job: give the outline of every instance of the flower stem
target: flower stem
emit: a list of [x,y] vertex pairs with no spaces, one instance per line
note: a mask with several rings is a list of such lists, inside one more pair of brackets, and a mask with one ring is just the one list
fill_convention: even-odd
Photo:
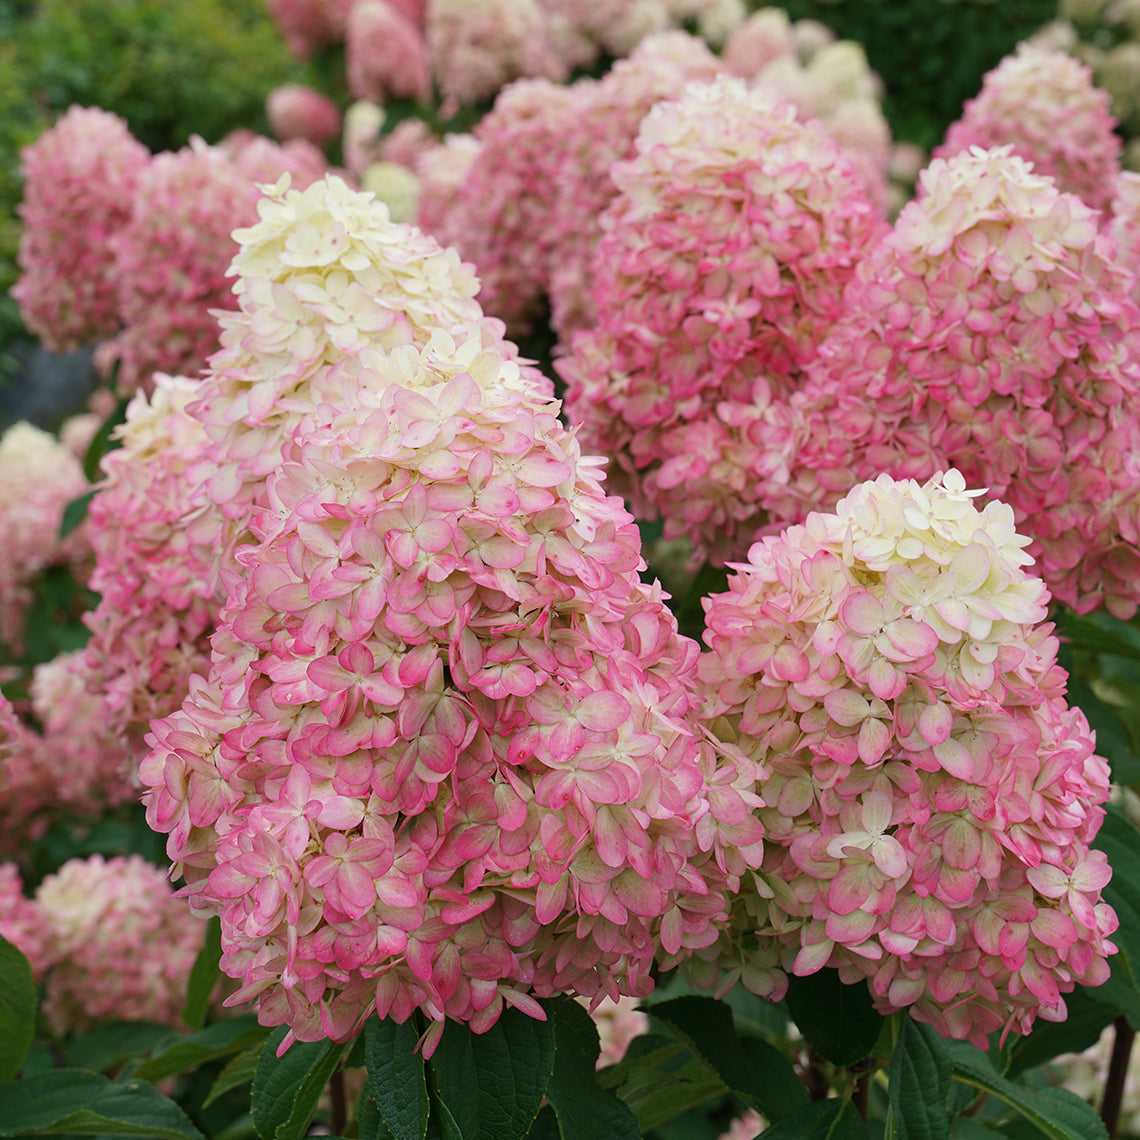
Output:
[[1100,1113],[1110,1138],[1115,1136],[1122,1104],[1125,1084],[1135,1032],[1124,1016],[1120,1015],[1114,1020],[1115,1038]]

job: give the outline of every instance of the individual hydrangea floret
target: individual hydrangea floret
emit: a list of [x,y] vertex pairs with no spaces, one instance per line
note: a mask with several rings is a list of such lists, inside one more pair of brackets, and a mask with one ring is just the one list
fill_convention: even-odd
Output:
[[949,469],[923,484],[882,475],[853,489],[835,508],[755,544],[723,593],[706,600],[707,645],[700,667],[709,726],[725,747],[748,755],[766,771],[755,791],[764,798],[765,864],[735,901],[733,921],[718,945],[699,952],[692,964],[697,979],[726,988],[739,979],[760,995],[780,997],[789,972],[801,977],[832,966],[848,984],[866,980],[882,1014],[905,1009],[943,1034],[985,1047],[994,1030],[1028,1033],[1036,1017],[1064,1020],[1066,992],[1107,980],[1117,916],[1100,895],[1111,874],[1103,852],[1092,849],[1109,791],[1109,773],[1081,711],[1067,707],[1045,585],[1025,569],[1031,561],[1010,507],[967,488],[961,473]]
[[49,349],[63,352],[116,335],[120,327],[112,238],[129,222],[135,188],[151,157],[146,147],[132,136],[124,119],[100,109],[74,106],[20,156],[20,166],[24,182],[24,201],[17,209],[24,225],[17,260],[22,275],[11,290],[25,324]]
[[403,1022],[418,1008],[433,1024],[429,1052],[448,1016],[485,1031],[507,1003],[542,1017],[535,994],[645,995],[654,958],[707,946],[740,878],[762,853],[753,768],[743,757],[718,767],[694,720],[696,645],[679,636],[659,587],[642,584],[638,529],[559,419],[548,388],[502,339],[502,324],[482,317],[467,268],[416,230],[391,223],[382,207],[333,178],[301,194],[281,187],[261,203],[261,223],[237,234],[238,313],[232,314],[197,405],[213,441],[207,497],[235,526],[214,541],[234,552],[221,574],[226,593],[208,678],[194,678],[181,711],[152,723],[151,750],[140,767],[151,826],[164,833],[194,910],[222,916],[223,970],[243,983],[232,1001],[256,1000],[263,1023],[289,1025],[286,1041],[351,1038],[373,1011]]
[[642,121],[635,158],[612,169],[618,194],[604,216],[591,277],[597,325],[574,336],[569,353],[555,365],[567,383],[567,417],[581,426],[586,446],[615,459],[614,485],[630,499],[639,517],[665,516],[667,538],[687,536],[698,551],[720,560],[742,556],[766,521],[756,491],[780,475],[781,451],[756,447],[751,437],[758,420],[777,418],[824,336],[843,311],[843,292],[867,246],[884,228],[845,158],[817,121],[800,122],[792,105],[766,87],[748,88],[741,79],[724,77],[710,84],[690,84],[680,99],[657,104]]
[[44,1013],[56,1034],[84,1032],[102,1020],[150,1021],[178,1026],[190,972],[205,935],[205,924],[191,915],[185,903],[176,899],[163,871],[136,855],[106,859],[99,855],[71,860],[43,881],[34,895],[45,937],[48,968]]
[[1030,549],[1054,598],[1082,613],[1104,604],[1115,616],[1130,617],[1140,601],[1140,312],[1130,295],[1134,278],[1117,263],[1115,245],[1098,227],[1095,212],[1003,147],[933,161],[921,177],[919,197],[902,210],[892,233],[867,254],[844,298],[848,311],[831,331],[802,391],[792,400],[796,427],[760,441],[790,455],[790,480],[761,491],[775,517],[791,522],[881,471],[922,480],[951,465],[1012,507],[1019,527],[1034,539]]
[[1109,93],[1094,86],[1090,69],[1066,52],[1022,43],[1015,54],[1007,57],[984,77],[981,93],[966,103],[962,117],[948,128],[945,140],[932,156],[947,158],[975,146],[988,148],[1010,145],[1014,153],[1031,163],[1036,173],[1053,177],[1060,190],[1076,194],[1094,209],[1107,209],[1115,196],[1121,146],[1109,108]]

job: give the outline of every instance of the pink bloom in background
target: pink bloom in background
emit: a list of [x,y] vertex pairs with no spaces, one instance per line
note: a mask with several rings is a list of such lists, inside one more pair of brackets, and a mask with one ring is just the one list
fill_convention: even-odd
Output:
[[880,212],[885,214],[889,198],[888,173],[891,156],[891,135],[880,105],[882,81],[869,69],[863,47],[852,41],[838,41],[821,46],[802,66],[794,55],[783,55],[762,69],[752,82],[773,87],[794,105],[801,119],[818,118],[850,161],[870,200]]
[[18,655],[23,652],[27,614],[34,597],[30,584],[46,567],[53,565],[69,565],[84,579],[90,550],[85,527],[81,526],[61,543],[59,533],[65,506],[88,489],[79,458],[53,435],[22,421],[0,435],[0,484],[5,490],[0,502],[0,534],[4,537],[0,552],[0,642]]
[[708,945],[727,907],[725,895],[762,856],[753,765],[743,755],[717,766],[694,721],[696,645],[680,637],[658,587],[641,584],[638,530],[557,418],[547,382],[516,359],[499,322],[482,318],[469,269],[414,228],[395,226],[371,200],[332,178],[304,193],[278,191],[261,203],[261,223],[236,235],[239,312],[225,317],[224,344],[194,406],[213,441],[207,495],[225,523],[208,544],[235,552],[222,559],[226,598],[208,679],[195,680],[180,712],[156,721],[140,771],[152,827],[164,832],[195,911],[222,915],[224,970],[243,983],[233,1000],[256,999],[263,1023],[290,1025],[290,1039],[350,1038],[373,1010],[402,1022],[418,1008],[434,1023],[429,1052],[446,1015],[485,1031],[508,1003],[541,1017],[534,994],[645,995],[653,957]]
[[598,1031],[601,1048],[596,1067],[600,1069],[621,1062],[633,1038],[649,1032],[649,1016],[638,1008],[638,999],[630,997],[623,997],[615,1001],[607,997],[593,1009],[592,1016]]
[[451,213],[439,211],[431,197],[421,203],[419,223],[445,245],[455,245],[463,257],[475,263],[481,280],[480,302],[485,310],[504,320],[511,331],[525,331],[541,310],[553,268],[558,239],[556,207],[564,164],[563,141],[588,102],[585,85],[562,86],[544,79],[518,80],[502,90],[493,107],[474,128],[479,146],[458,190],[461,206]]
[[115,345],[121,367],[119,386],[128,393],[140,386],[149,388],[154,372],[195,374],[218,345],[217,322],[211,310],[233,306],[226,269],[233,255],[232,230],[256,218],[257,182],[274,181],[283,171],[292,171],[303,186],[319,176],[327,166],[318,151],[296,140],[284,148],[253,135],[218,148],[196,142],[180,151],[155,156],[138,185],[129,222],[113,238],[120,318],[125,326]]
[[1140,303],[1140,173],[1125,170],[1120,176],[1117,188],[1117,196],[1112,205],[1111,216],[1107,228],[1110,237],[1117,243],[1118,263],[1134,275],[1135,280],[1132,291],[1133,299]]
[[434,149],[440,141],[432,132],[428,124],[423,119],[413,116],[401,121],[381,140],[379,150],[379,161],[403,165],[414,171],[421,157]]
[[554,52],[549,41],[545,15],[538,0],[483,0],[475,5],[466,0],[431,0],[426,13],[426,36],[434,79],[444,101],[444,113],[493,98],[500,88],[517,78],[536,77],[564,80],[569,70]]
[[783,9],[768,7],[754,12],[733,31],[724,45],[721,57],[727,70],[746,79],[756,79],[768,65],[781,58],[795,58],[798,53],[792,23]]
[[148,149],[132,137],[124,120],[100,109],[74,106],[20,155],[20,165],[24,183],[24,200],[17,210],[24,224],[17,260],[22,274],[11,291],[27,327],[51,350],[67,351],[114,335],[120,329],[112,239],[128,222],[135,188],[150,159]]
[[1074,193],[1095,209],[1106,209],[1114,199],[1122,145],[1109,110],[1110,94],[1093,85],[1091,70],[1066,52],[1023,43],[1015,54],[1007,57],[985,76],[980,94],[966,103],[962,117],[948,129],[945,140],[932,155],[947,158],[975,146],[988,148],[1010,145],[1014,153],[1032,164],[1036,174],[1053,176],[1060,190]]
[[344,38],[346,22],[356,0],[265,0],[268,10],[294,54],[305,59],[325,44],[341,42]]
[[612,168],[618,194],[600,222],[604,232],[590,274],[598,325],[573,337],[570,354],[556,363],[566,382],[569,422],[581,424],[585,445],[615,459],[614,485],[627,495],[640,517],[665,516],[667,539],[686,535],[698,553],[723,561],[743,554],[767,520],[757,496],[767,480],[778,479],[789,457],[778,448],[758,448],[751,437],[759,421],[784,422],[783,407],[831,325],[841,316],[843,290],[868,245],[883,228],[848,163],[817,121],[799,122],[793,107],[769,89],[724,76],[712,84],[691,84],[680,99],[656,105],[642,121],[635,158]]
[[18,868],[14,863],[0,863],[0,936],[12,943],[29,959],[33,973],[37,980],[41,977],[47,960],[47,937],[39,910],[34,901],[24,896]]
[[207,672],[209,661],[209,638],[217,621],[219,585],[202,556],[186,539],[186,519],[201,511],[205,499],[193,465],[200,462],[207,440],[202,424],[185,411],[198,389],[197,381],[158,374],[151,397],[139,392],[128,406],[125,424],[115,433],[122,446],[103,457],[101,486],[89,506],[87,526],[96,561],[88,586],[101,596],[97,606],[84,617],[92,633],[84,651],[89,688],[100,695],[106,719],[123,745],[136,758],[149,720],[173,712],[187,695],[190,675]]
[[382,103],[388,96],[425,100],[431,93],[430,64],[422,31],[394,5],[384,0],[357,0],[349,16],[346,31],[346,76],[349,89],[354,98]]
[[342,147],[345,165],[348,171],[358,179],[369,165],[380,159],[380,137],[386,117],[383,108],[376,103],[365,100],[359,100],[350,106],[345,114]]
[[460,248],[472,231],[465,221],[470,206],[463,185],[482,146],[473,134],[453,133],[418,157],[414,170],[419,181],[416,224],[425,232],[436,238],[441,245]]
[[774,482],[759,492],[775,518],[793,519],[834,500],[856,482],[882,471],[923,480],[951,465],[1010,505],[1054,598],[1082,613],[1104,604],[1116,617],[1131,617],[1140,601],[1140,311],[1129,295],[1135,279],[1115,262],[1115,244],[1097,229],[1095,213],[1074,195],[1063,194],[1006,147],[935,160],[922,175],[919,198],[903,209],[892,233],[865,257],[845,297],[846,314],[824,342],[803,391],[793,398],[794,428],[760,425],[758,445],[781,448],[791,457],[788,483]]
[[735,900],[733,923],[717,945],[699,953],[690,966],[699,981],[725,989],[738,979],[761,995],[781,996],[787,972],[802,976],[831,965],[848,984],[866,979],[881,1013],[906,1009],[947,1037],[967,1038],[983,1048],[995,1029],[1028,1033],[1036,1017],[1063,1020],[1065,992],[1106,981],[1116,915],[1099,896],[1111,873],[1102,853],[1090,849],[1104,814],[1110,779],[1083,714],[1064,703],[1066,675],[1056,662],[1057,640],[1044,620],[1050,599],[1043,583],[1027,573],[1029,539],[1015,532],[1013,510],[996,500],[980,506],[959,472],[951,470],[923,484],[882,476],[856,487],[835,508],[756,544],[723,593],[706,600],[708,654],[700,662],[708,725],[725,747],[753,756],[766,773],[755,789],[764,799],[765,857],[762,869]]
[[680,31],[669,31],[645,37],[628,59],[618,61],[600,80],[576,83],[576,115],[567,125],[559,150],[561,165],[556,176],[557,193],[552,220],[554,249],[549,285],[552,325],[563,345],[568,345],[573,331],[594,325],[596,313],[592,295],[591,261],[601,234],[599,219],[618,191],[609,174],[615,163],[633,157],[639,124],[651,107],[661,100],[675,98],[689,81],[714,79],[720,70],[719,62],[702,39]]
[[56,1034],[83,1032],[102,1019],[149,1020],[177,1027],[191,967],[204,938],[205,924],[190,915],[184,903],[175,898],[163,872],[138,856],[105,859],[97,854],[85,860],[72,859],[43,881],[34,896],[46,942],[47,972],[45,1013]]
[[310,87],[300,84],[285,84],[271,91],[266,102],[266,111],[270,127],[275,136],[283,142],[295,139],[304,140],[318,147],[324,147],[341,133],[342,118],[339,108],[329,97]]
[[718,1138],[718,1140],[754,1140],[761,1135],[767,1125],[764,1120],[755,1110],[749,1109],[739,1117],[735,1119],[729,1129]]

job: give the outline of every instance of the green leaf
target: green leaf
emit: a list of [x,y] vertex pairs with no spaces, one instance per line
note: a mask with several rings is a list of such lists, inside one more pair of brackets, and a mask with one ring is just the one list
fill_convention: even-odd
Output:
[[28,958],[13,944],[0,936],[0,1081],[8,1081],[14,1078],[19,1072],[34,1036],[37,1001],[37,992]]
[[410,1019],[401,1024],[373,1016],[365,1025],[365,1050],[367,1069],[367,1088],[381,1118],[396,1140],[425,1140],[429,1109],[424,1060],[416,1048],[419,1035],[414,1019]]
[[867,1129],[851,1101],[835,1099],[812,1103],[802,1108],[765,1130],[763,1134],[764,1140],[868,1140]]
[[1090,616],[1079,616],[1067,609],[1062,612],[1061,623],[1063,631],[1075,649],[1093,653],[1113,655],[1140,661],[1140,643],[1136,639],[1136,633],[1125,624],[1104,614],[1098,618]]
[[132,1075],[145,1080],[156,1081],[197,1067],[207,1062],[250,1047],[266,1038],[268,1031],[258,1025],[253,1014],[216,1023],[189,1036],[175,1038],[137,1066]]
[[55,1069],[0,1086],[0,1136],[30,1135],[142,1136],[165,1140],[204,1140],[201,1134],[175,1103],[144,1082],[115,1083],[100,1074],[77,1069]]
[[653,1005],[650,1009],[651,1016],[666,1026],[732,1091],[773,1123],[809,1102],[806,1090],[788,1059],[770,1044],[754,1038],[737,1036],[730,1007],[710,997],[684,996]]
[[386,1125],[374,1101],[366,1090],[361,1096],[358,1112],[358,1122],[359,1140],[396,1140]]
[[1113,1021],[1117,1011],[1113,1005],[1100,1000],[1101,989],[1092,991],[1078,985],[1072,994],[1066,997],[1067,1016],[1064,1022],[1050,1022],[1039,1019],[1031,1033],[1015,1042],[1011,1050],[1011,1059],[1007,1074],[1011,1079],[1022,1072],[1045,1063],[1062,1053],[1082,1052],[1097,1042],[1104,1028]]
[[183,1021],[192,1029],[198,1030],[203,1027],[209,1007],[209,1003],[220,976],[219,965],[221,953],[220,919],[216,915],[208,921],[203,945],[196,958],[189,977],[186,1001],[182,1011]]
[[506,1008],[489,1031],[477,1035],[460,1023],[448,1022],[431,1062],[439,1097],[459,1128],[461,1140],[524,1140],[536,1116],[548,1086],[555,1059],[554,1027],[550,1023],[539,1021],[514,1008]]
[[875,1011],[867,984],[844,985],[835,969],[825,968],[805,977],[790,976],[786,1000],[790,1015],[804,1037],[820,1056],[837,1065],[846,1066],[866,1058],[874,1047],[882,1027],[883,1017]]
[[217,1076],[203,1104],[203,1108],[207,1107],[227,1092],[253,1080],[258,1064],[260,1054],[264,1046],[264,1042],[259,1046],[245,1051],[232,1058]]
[[990,1094],[1013,1108],[1030,1122],[1049,1140],[1107,1140],[1107,1131],[1093,1107],[1066,1089],[1032,1089],[999,1076],[985,1064],[969,1060],[960,1051],[953,1059],[953,1079]]
[[546,1093],[557,1119],[562,1140],[639,1140],[640,1132],[636,1118],[631,1110],[611,1092],[598,1085],[595,1073],[600,1047],[597,1028],[584,1007],[572,999],[549,999],[542,1003],[555,1032],[555,1061]]
[[101,1024],[70,1042],[66,1051],[67,1060],[72,1067],[104,1072],[116,1068],[129,1059],[146,1055],[162,1043],[170,1042],[171,1034],[170,1027],[148,1022],[114,1022]]
[[92,489],[69,501],[65,506],[61,518],[59,530],[59,539],[63,540],[76,530],[86,517],[90,503],[98,492],[97,489]]
[[[116,428],[126,421],[126,413],[131,397],[121,397],[110,415],[100,426],[91,440],[83,459],[83,471],[88,482],[95,483],[100,477],[100,463],[104,455],[122,445],[120,440],[112,440],[112,435]],[[118,365],[116,364],[113,377],[117,375]],[[113,388],[114,379],[110,381]]]
[[300,1140],[307,1132],[322,1094],[346,1047],[329,1041],[294,1043],[280,1058],[276,1054],[288,1031],[284,1025],[271,1034],[264,1044],[253,1083],[251,1105],[255,1125],[262,1140]]
[[949,1140],[949,1121],[947,1098],[951,1081],[952,1063],[941,1038],[931,1029],[904,1015],[901,1020],[900,1034],[891,1057],[889,1072],[889,1098],[897,1140]]

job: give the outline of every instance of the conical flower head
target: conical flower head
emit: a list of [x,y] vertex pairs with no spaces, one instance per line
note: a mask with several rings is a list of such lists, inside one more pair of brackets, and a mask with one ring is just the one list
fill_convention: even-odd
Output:
[[708,652],[699,665],[710,728],[725,746],[754,758],[768,773],[758,784],[766,849],[762,871],[735,900],[733,921],[717,945],[699,953],[695,973],[707,983],[742,981],[761,994],[780,996],[787,977],[836,966],[845,982],[865,979],[884,1014],[906,1008],[943,1034],[985,1045],[988,1033],[1004,1027],[1027,1033],[1036,1016],[1064,1018],[1064,993],[1106,980],[1116,916],[1099,895],[1110,873],[1102,852],[1091,850],[1108,794],[1108,771],[1082,713],[1064,704],[1065,675],[1056,662],[1057,641],[1044,619],[1049,598],[1043,582],[1027,573],[1026,538],[1015,531],[1013,510],[996,500],[984,504],[952,469],[923,484],[883,476],[854,488],[835,508],[756,544],[722,593],[706,602]]
[[949,157],[975,146],[988,148],[1011,145],[1014,153],[1032,164],[1036,173],[1053,177],[1061,190],[1074,193],[1095,209],[1107,209],[1115,195],[1122,145],[1109,110],[1110,94],[1094,85],[1090,68],[1066,52],[1024,42],[984,77],[981,93],[966,103],[962,117],[949,127],[944,142],[934,152],[934,157]]
[[782,424],[778,438],[758,428],[758,446],[781,447],[789,457],[790,479],[760,492],[775,517],[792,520],[882,471],[923,480],[951,465],[1012,507],[1019,526],[1033,539],[1030,549],[1054,598],[1083,612],[1103,604],[1116,616],[1129,617],[1140,599],[1140,532],[1137,528],[1140,442],[1140,310],[1129,295],[1134,279],[1117,260],[1114,242],[1097,228],[1095,212],[1003,147],[935,160],[921,176],[921,195],[902,211],[892,233],[865,258],[844,298],[848,312],[832,329],[793,404],[795,429]]
[[[237,999],[256,997],[263,1022],[289,1025],[295,1037],[346,1039],[373,1010],[402,1021],[419,1008],[440,1028],[445,1015],[486,1030],[507,1002],[541,1016],[534,994],[645,994],[654,956],[706,944],[727,907],[724,891],[760,859],[760,827],[750,816],[755,766],[725,767],[715,812],[704,789],[714,761],[694,723],[696,645],[680,637],[658,589],[640,583],[639,535],[631,517],[600,486],[598,471],[506,345],[482,338],[476,309],[471,324],[391,343],[384,326],[355,351],[309,366],[310,390],[323,393],[318,410],[298,420],[249,520],[250,541],[237,552],[208,679],[194,682],[181,711],[153,724],[152,749],[140,768],[152,825],[169,834],[168,851],[185,873],[194,907],[223,917],[223,969],[244,982]],[[307,321],[328,333],[316,291],[302,301]],[[240,293],[251,324],[260,312],[248,282]],[[254,370],[243,371],[252,403],[259,398]],[[294,240],[282,227],[278,249],[287,256]],[[344,247],[360,239],[346,228]]]
[[629,496],[644,515],[664,514],[669,538],[685,534],[699,550],[713,552],[719,560],[741,556],[767,518],[759,511],[754,489],[770,476],[780,450],[760,451],[750,440],[756,421],[778,417],[778,407],[795,388],[825,334],[842,313],[842,294],[868,244],[885,230],[848,162],[817,121],[798,121],[794,107],[766,86],[750,89],[739,79],[723,77],[711,83],[691,83],[679,99],[657,104],[642,121],[635,158],[614,167],[612,178],[620,193],[606,212],[593,270],[598,326],[575,335],[570,355],[558,363],[567,384],[570,420],[582,422],[586,445],[616,458]]

